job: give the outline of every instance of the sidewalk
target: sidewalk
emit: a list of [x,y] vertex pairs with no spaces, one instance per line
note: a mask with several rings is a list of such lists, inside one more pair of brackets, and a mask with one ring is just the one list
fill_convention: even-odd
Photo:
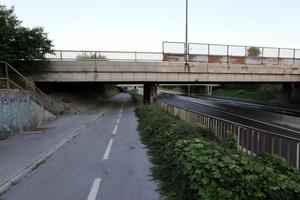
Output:
[[67,116],[63,116],[56,119],[56,120],[42,126],[41,128],[47,128],[47,130],[43,132],[26,132],[16,136],[11,137],[5,140],[0,141],[0,188],[7,183],[21,172],[30,166],[30,165],[52,149],[57,145],[67,140],[66,138],[70,137],[77,131],[83,130],[83,125],[97,116],[97,115],[80,114],[80,115]]

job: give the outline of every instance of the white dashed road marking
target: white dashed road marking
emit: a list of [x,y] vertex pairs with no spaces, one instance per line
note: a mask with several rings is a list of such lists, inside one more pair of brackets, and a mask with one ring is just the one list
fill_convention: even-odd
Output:
[[97,178],[97,180],[96,178],[93,184],[88,197],[87,200],[96,200],[99,189],[101,182],[101,178]]
[[103,155],[103,160],[108,160],[110,152],[112,147],[113,141],[113,139],[110,139],[109,143],[105,152],[104,157]]
[[113,135],[117,135],[116,134],[118,128],[118,125],[117,124],[114,128],[113,132],[112,133]]

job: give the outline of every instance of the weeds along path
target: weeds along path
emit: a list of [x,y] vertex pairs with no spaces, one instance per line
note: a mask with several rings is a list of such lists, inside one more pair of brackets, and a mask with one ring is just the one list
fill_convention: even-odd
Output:
[[300,198],[300,173],[288,164],[284,159],[277,156],[263,155],[256,157],[248,155],[238,152],[235,148],[236,141],[235,137],[228,137],[224,142],[218,142],[209,131],[196,127],[191,126],[165,112],[157,105],[143,105],[141,99],[138,95],[133,94],[137,107],[136,112],[139,118],[139,131],[143,142],[148,149],[148,153],[154,166],[152,169],[152,174],[156,180],[160,181],[160,192],[168,199],[176,200],[211,199],[273,199],[280,200]]

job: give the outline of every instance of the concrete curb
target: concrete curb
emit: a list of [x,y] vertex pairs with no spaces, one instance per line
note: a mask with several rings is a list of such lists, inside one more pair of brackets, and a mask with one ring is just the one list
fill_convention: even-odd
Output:
[[72,134],[61,141],[42,155],[37,159],[31,163],[24,169],[17,173],[17,175],[12,178],[2,185],[0,187],[0,195],[2,195],[10,189],[24,178],[34,170],[40,166],[42,164],[52,155],[58,150],[68,143],[73,139],[77,137],[80,133],[91,125],[97,120],[101,117],[104,116],[105,110],[100,114],[99,114],[94,118],[86,122],[81,126],[73,131]]

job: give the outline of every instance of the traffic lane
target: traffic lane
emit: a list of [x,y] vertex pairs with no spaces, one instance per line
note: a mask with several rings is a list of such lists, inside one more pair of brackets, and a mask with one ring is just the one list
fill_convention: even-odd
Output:
[[[127,181],[132,182],[136,179],[135,174],[128,173],[130,171],[137,172],[145,170],[143,169],[138,170],[137,167],[144,168],[143,161],[135,159],[131,161],[127,161],[129,156],[123,148],[119,153],[114,154],[115,149],[119,149],[122,145],[126,146],[135,145],[118,139],[118,131],[114,137],[112,135],[114,125],[120,116],[120,111],[121,103],[118,105],[113,105],[107,113],[93,125],[86,130],[83,134],[73,140],[70,144],[65,146],[50,158],[45,164],[41,166],[23,181],[18,184],[7,193],[5,194],[4,199],[21,199],[28,200],[43,199],[47,200],[58,199],[87,199],[94,181],[101,178],[100,188],[96,199],[106,199],[106,196],[110,196],[109,192],[118,193],[123,190],[118,186],[108,184],[108,193],[101,187],[104,186],[110,181],[111,177],[116,177],[118,183],[122,185],[129,185]],[[138,187],[132,185],[132,189],[127,192],[139,194],[143,192],[142,199],[153,196],[150,192],[146,194]],[[103,160],[103,156],[107,149],[108,143],[113,138],[116,140],[108,157],[108,160]],[[111,165],[108,164],[113,156],[118,156],[120,160],[115,162]],[[132,122],[129,119],[122,122],[122,117],[119,123],[121,127],[123,122],[126,126]],[[139,176],[140,180],[144,180],[145,189],[148,182],[148,177],[143,177]],[[123,200],[124,193],[116,196]],[[123,112],[126,117],[126,107]],[[121,174],[114,175],[117,171]],[[127,174],[126,178],[121,178]],[[151,192],[155,193],[154,188]],[[129,165],[123,164],[127,162]],[[152,183],[150,185],[156,185]]]
[[[87,129],[78,137],[73,140],[57,152],[42,165],[34,171],[25,179],[18,184],[5,194],[4,199],[14,199],[35,200],[43,199],[47,200],[58,199],[86,199],[92,183],[96,177],[100,176],[101,166],[100,161],[102,158],[102,152],[104,152],[110,136],[109,132],[105,131],[110,129],[112,119],[115,119],[119,109],[121,101],[117,107],[116,103],[120,100],[120,97],[115,97],[112,101],[114,102],[107,110],[104,116],[97,121],[92,126]],[[111,114],[115,112],[115,116]]]
[[294,130],[299,131],[300,129],[299,118],[286,115],[278,114],[277,113],[264,111],[257,109],[252,108],[244,107],[240,105],[219,104],[213,101],[204,100],[200,98],[196,98],[181,96],[176,96],[176,98],[178,98],[190,101],[207,106],[232,113],[235,114],[253,119],[257,119],[257,120],[266,122],[272,124],[288,128]]
[[137,119],[135,115],[135,108],[132,101],[126,101],[126,105],[123,112],[118,128],[108,162],[104,162],[103,165],[105,169],[108,173],[103,175],[102,179],[103,181],[100,195],[101,199],[109,200],[113,199],[128,200],[156,200],[161,199],[157,191],[156,193],[157,187],[150,174],[150,169],[151,165],[146,155],[145,147],[141,144],[138,132],[137,131]]
[[276,106],[259,104],[247,102],[232,100],[219,98],[211,97],[200,96],[196,96],[196,98],[208,101],[213,103],[217,106],[221,106],[220,107],[229,105],[230,106],[244,108],[252,109],[257,110],[257,109],[260,110],[278,114],[291,116],[296,117],[300,117],[300,111],[296,109],[287,108]]
[[300,139],[300,133],[297,131],[278,126],[263,122],[256,121],[232,114],[216,109],[186,100],[179,99],[175,98],[163,98],[159,100],[168,104],[175,105],[181,108],[183,108],[192,111],[197,112],[219,118],[224,119],[242,124],[247,126],[254,127],[258,129],[276,134],[284,135],[290,137]]

